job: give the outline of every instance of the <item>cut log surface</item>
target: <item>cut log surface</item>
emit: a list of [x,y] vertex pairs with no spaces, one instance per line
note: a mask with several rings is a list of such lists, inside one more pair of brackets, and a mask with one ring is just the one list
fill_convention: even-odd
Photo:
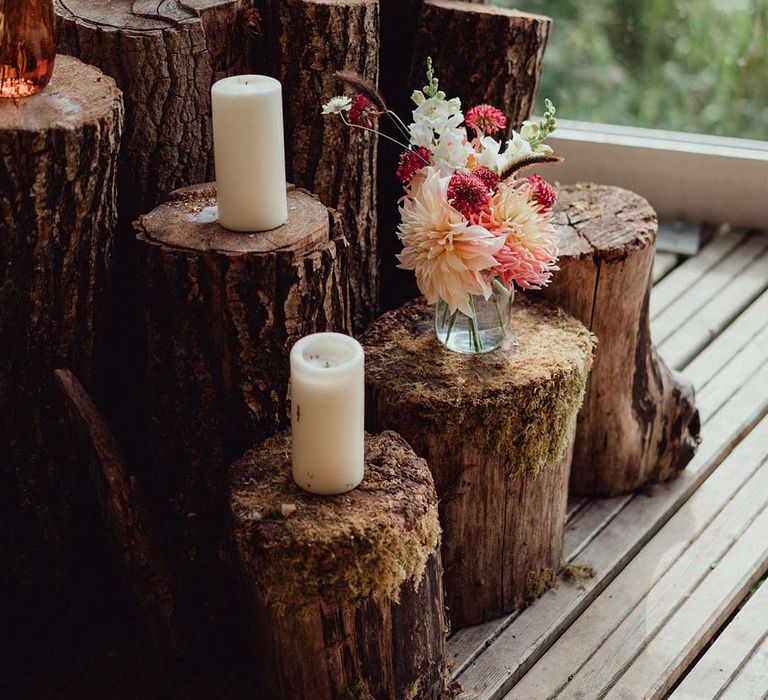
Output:
[[226,518],[226,466],[249,446],[286,425],[290,346],[303,335],[320,331],[350,332],[347,286],[347,247],[338,215],[305,191],[288,188],[289,221],[274,231],[254,234],[231,233],[218,224],[214,186],[202,185],[174,192],[170,200],[136,222],[142,306],[146,330],[142,387],[145,442],[141,479],[162,523],[171,551],[184,558],[176,563],[181,580],[188,581],[193,608],[196,595],[209,596],[221,571],[220,550]]
[[99,68],[115,79],[124,94],[126,114],[126,131],[121,156],[120,180],[121,216],[128,222],[164,199],[169,192],[183,186],[208,181],[213,177],[212,130],[210,114],[210,88],[214,81],[227,76],[249,72],[249,43],[247,3],[243,0],[100,0],[56,0],[58,49]]
[[377,313],[379,302],[379,272],[377,243],[376,176],[377,136],[348,127],[335,115],[322,115],[320,106],[332,96],[343,93],[345,88],[335,77],[335,71],[349,71],[376,84],[379,70],[379,0],[257,0],[260,30],[257,40],[257,69],[280,80],[283,87],[287,156],[287,176],[290,181],[316,194],[324,204],[339,211],[343,219],[346,236],[350,244],[350,297],[353,325],[356,331],[362,331]]
[[237,565],[254,612],[255,659],[261,678],[261,697],[297,700],[332,700],[344,698],[369,698],[399,700],[406,698],[440,699],[446,690],[445,620],[442,593],[437,498],[430,470],[399,435],[389,432],[366,437],[365,479],[357,489],[339,496],[317,496],[302,491],[291,478],[290,434],[281,434],[250,451],[233,467],[230,499]]
[[577,320],[542,304],[521,300],[510,327],[510,337],[500,349],[484,355],[470,356],[447,352],[434,338],[433,309],[423,300],[417,300],[381,317],[362,338],[366,353],[367,422],[370,430],[389,429],[398,431],[431,466],[440,500],[447,603],[453,629],[501,616],[542,593],[561,564],[572,438],[590,364],[594,339]]
[[[85,499],[78,482],[79,470],[73,468],[57,402],[52,371],[63,364],[76,370],[86,384],[93,385],[98,375],[106,297],[111,275],[114,228],[116,223],[115,179],[123,120],[122,100],[114,81],[74,58],[59,56],[50,86],[38,95],[18,101],[0,100],[0,351],[0,482],[3,577],[10,574],[16,584],[39,586],[38,607],[62,584],[52,569],[54,562],[66,567],[79,547],[85,552],[94,542],[82,518]],[[3,588],[18,611],[23,609],[22,598],[12,595],[10,586]],[[80,570],[81,581],[88,577]]]
[[[503,111],[507,117],[509,129],[518,128],[532,112],[542,71],[544,54],[552,22],[549,17],[510,10],[490,5],[475,4],[456,0],[426,0],[421,9],[415,43],[410,85],[424,85],[426,60],[431,55],[440,87],[449,97],[460,96],[464,110],[479,104],[489,103]],[[447,36],[461,40],[446,40]]]
[[560,267],[551,284],[541,295],[581,320],[600,339],[583,409],[579,416],[570,487],[575,494],[609,496],[628,493],[647,484],[666,480],[678,474],[694,456],[699,438],[700,423],[691,385],[671,373],[651,343],[648,308],[652,279],[657,222],[654,211],[643,197],[619,188],[587,184],[561,188],[558,197],[558,222],[561,226]]

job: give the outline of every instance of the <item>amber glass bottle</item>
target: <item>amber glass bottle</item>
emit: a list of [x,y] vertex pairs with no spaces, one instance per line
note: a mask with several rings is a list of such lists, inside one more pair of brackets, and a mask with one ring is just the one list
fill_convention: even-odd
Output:
[[0,97],[18,98],[35,94],[44,88],[49,82],[53,70],[55,55],[55,42],[53,0],[0,0]]

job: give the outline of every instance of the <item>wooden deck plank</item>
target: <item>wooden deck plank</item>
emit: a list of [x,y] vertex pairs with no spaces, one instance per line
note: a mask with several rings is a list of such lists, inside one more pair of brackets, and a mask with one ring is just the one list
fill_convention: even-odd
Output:
[[724,299],[721,292],[730,282],[738,278],[768,247],[768,236],[760,234],[748,236],[745,241],[694,282],[651,321],[651,332],[654,343],[658,346],[679,329],[684,323],[701,309],[715,310]]
[[603,499],[591,499],[566,526],[564,541],[564,551],[569,562],[576,558],[579,554],[614,518],[631,499],[632,495]]
[[762,417],[768,408],[768,397],[763,389],[768,378],[768,366],[762,370],[723,406],[708,423],[704,440],[695,458],[677,479],[661,485],[653,497],[636,496],[582,553],[580,560],[597,568],[597,577],[586,582],[583,588],[562,585],[546,594],[514,619],[459,677],[465,691],[460,696],[463,700],[478,698],[494,700],[508,691],[531,667],[561,634],[584,610],[702,483]]
[[760,333],[750,340],[748,344],[737,354],[731,360],[704,388],[697,393],[696,402],[702,421],[707,421],[736,390],[736,387],[742,386],[759,368],[768,362],[768,325]]
[[738,674],[720,697],[720,700],[765,700],[768,696],[768,638],[764,638],[762,643],[744,665]]
[[736,277],[722,289],[716,300],[701,308],[656,347],[670,368],[679,370],[686,366],[695,356],[755,300],[768,288],[768,250],[755,259]]
[[678,265],[680,258],[679,254],[668,252],[661,252],[657,251],[655,255],[653,270],[653,283],[656,284],[674,269]]
[[696,255],[685,260],[671,273],[655,285],[650,299],[650,317],[654,318],[677,299],[701,277],[710,270],[744,240],[746,233],[742,231],[733,231],[717,236]]
[[742,454],[730,456],[707,481],[628,565],[510,693],[507,698],[514,699],[551,697],[562,691],[566,697],[601,696],[639,654],[647,643],[710,572],[712,562],[724,556],[733,544],[768,505],[768,444],[757,445],[747,460]]
[[730,360],[757,334],[768,325],[768,291],[764,291],[762,295],[747,308],[728,328],[709,344],[682,372],[683,376],[690,380],[698,391],[707,385]]
[[[678,686],[671,696],[671,700],[699,700],[704,697],[717,697],[729,685],[749,659],[756,653],[762,642],[768,639],[768,585],[763,584],[749,599],[744,606]],[[763,671],[764,684],[761,690],[768,693],[768,656]],[[743,694],[741,698],[750,697]]]
[[566,516],[566,520],[568,521],[575,516],[576,513],[590,501],[587,497],[569,496],[567,501]]
[[768,510],[764,510],[724,556],[713,564],[712,571],[691,594],[647,646],[608,693],[605,698],[626,700],[632,698],[640,700],[661,698],[675,683],[690,663],[720,628],[754,584],[768,569]]

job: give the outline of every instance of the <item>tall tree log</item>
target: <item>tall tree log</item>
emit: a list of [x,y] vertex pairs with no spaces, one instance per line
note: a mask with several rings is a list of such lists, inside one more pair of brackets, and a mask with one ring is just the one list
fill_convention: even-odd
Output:
[[82,385],[70,370],[56,370],[54,374],[65,401],[73,425],[85,452],[89,454],[88,467],[96,491],[104,521],[135,596],[143,611],[157,650],[177,655],[184,643],[183,639],[179,639],[175,629],[174,583],[167,571],[163,554],[158,545],[158,539],[141,488],[132,475],[112,434],[96,406]]
[[304,335],[320,330],[350,331],[347,285],[347,246],[339,216],[305,191],[291,188],[288,194],[289,222],[274,231],[252,234],[233,233],[218,226],[214,186],[202,185],[176,191],[168,202],[136,221],[142,307],[146,331],[142,388],[146,441],[140,477],[165,532],[175,577],[188,584],[181,604],[200,611],[202,634],[206,623],[217,626],[231,606],[222,580],[225,576],[221,555],[226,519],[226,466],[246,448],[286,424],[290,345]]
[[122,150],[119,183],[121,218],[128,223],[164,199],[169,192],[183,186],[211,180],[213,172],[210,88],[214,81],[226,76],[249,72],[248,4],[246,0],[112,0],[95,3],[90,0],[55,0],[59,49],[99,68],[114,78],[124,95],[126,115],[125,139]]
[[674,477],[694,456],[699,439],[700,423],[691,386],[670,372],[651,344],[648,310],[657,227],[656,215],[646,200],[631,192],[613,187],[588,184],[564,187],[558,194],[558,220],[562,228],[560,268],[551,285],[540,294],[583,321],[598,336],[599,342],[584,405],[579,418],[570,489],[577,494],[611,496],[631,492],[642,486]]
[[260,34],[257,44],[257,69],[279,79],[283,85],[288,180],[314,193],[328,206],[338,210],[343,219],[345,234],[350,244],[350,297],[353,326],[359,332],[376,316],[379,305],[379,270],[377,245],[376,180],[377,136],[349,128],[336,117],[322,116],[320,106],[331,97],[343,92],[344,87],[334,76],[335,71],[352,71],[376,84],[379,70],[379,17],[378,0],[255,0],[260,16]]
[[521,299],[502,347],[485,355],[467,356],[445,350],[434,337],[433,308],[420,298],[380,317],[361,339],[366,351],[366,417],[369,430],[396,429],[427,460],[435,479],[443,531],[442,559],[445,565],[446,600],[453,629],[482,622],[516,609],[546,588],[561,564],[571,452],[577,412],[581,404],[595,340],[579,322],[560,311]]
[[256,644],[254,663],[261,677],[261,697],[279,700],[331,700],[355,698],[442,700],[446,695],[446,635],[439,549],[440,528],[434,483],[426,463],[417,457],[401,436],[388,432],[366,438],[365,478],[357,489],[339,496],[318,496],[304,492],[293,482],[290,459],[290,434],[279,435],[250,451],[233,468],[230,500],[237,565],[254,613],[252,628]]
[[[90,511],[72,462],[56,405],[52,369],[65,364],[76,369],[86,383],[93,386],[103,357],[102,336],[106,296],[110,281],[116,212],[115,181],[123,118],[121,95],[112,79],[72,58],[59,56],[50,86],[42,93],[19,101],[0,100],[0,353],[0,519],[2,574],[2,590],[17,612],[27,611],[25,590],[38,608],[60,590],[71,591],[89,579],[88,556],[78,560],[78,554],[98,547],[89,519]],[[84,564],[86,568],[64,585],[65,575]]]

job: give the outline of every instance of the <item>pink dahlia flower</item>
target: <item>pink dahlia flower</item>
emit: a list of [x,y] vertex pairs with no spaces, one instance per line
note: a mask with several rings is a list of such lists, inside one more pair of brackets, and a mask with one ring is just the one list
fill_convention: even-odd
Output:
[[369,98],[359,92],[354,98],[348,113],[350,123],[357,126],[373,129],[380,114],[374,104]]
[[466,124],[479,134],[490,135],[494,134],[506,128],[507,121],[504,113],[500,110],[487,104],[482,104],[472,108],[466,113],[465,120]]
[[499,175],[490,168],[485,166],[480,166],[472,169],[472,175],[481,180],[485,184],[489,191],[494,191],[499,181]]
[[443,299],[452,312],[458,309],[471,316],[469,301],[470,294],[481,294],[487,297],[490,293],[490,284],[485,272],[498,264],[494,256],[504,246],[505,239],[494,235],[481,226],[470,224],[462,214],[448,203],[446,192],[448,182],[432,167],[427,167],[424,172],[423,180],[404,201],[401,207],[401,222],[397,232],[404,246],[399,256],[400,268],[414,271],[419,289],[431,304]]
[[530,187],[532,191],[532,197],[543,209],[550,210],[554,206],[556,199],[556,189],[540,175],[535,174],[529,177],[524,180],[525,186]]
[[489,189],[481,179],[473,174],[467,173],[455,173],[450,179],[447,189],[447,198],[451,205],[464,215],[468,219],[482,211],[488,203],[490,198]]

